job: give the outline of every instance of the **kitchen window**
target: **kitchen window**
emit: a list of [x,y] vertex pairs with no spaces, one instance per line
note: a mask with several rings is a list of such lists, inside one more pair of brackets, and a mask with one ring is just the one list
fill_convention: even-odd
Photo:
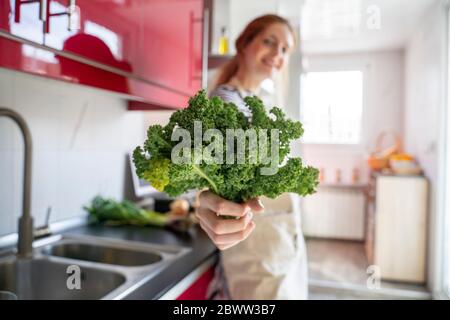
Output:
[[303,143],[320,144],[359,144],[361,140],[361,127],[363,108],[363,73],[359,70],[343,71],[309,72],[302,75],[301,102],[300,116],[305,130],[303,138]]

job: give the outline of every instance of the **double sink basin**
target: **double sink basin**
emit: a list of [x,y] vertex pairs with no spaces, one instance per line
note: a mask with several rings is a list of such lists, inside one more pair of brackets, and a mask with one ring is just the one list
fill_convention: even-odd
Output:
[[11,251],[0,252],[0,298],[5,296],[31,300],[48,299],[123,299],[141,285],[157,275],[160,271],[179,259],[192,249],[178,246],[152,244],[81,235],[58,235],[34,242],[34,253],[32,258],[19,258]]

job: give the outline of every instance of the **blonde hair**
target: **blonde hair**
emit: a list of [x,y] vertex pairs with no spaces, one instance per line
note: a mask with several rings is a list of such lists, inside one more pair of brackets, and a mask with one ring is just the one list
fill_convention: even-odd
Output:
[[[253,39],[270,25],[276,23],[281,23],[288,27],[294,38],[294,42],[295,44],[296,34],[290,23],[286,19],[274,14],[268,14],[259,17],[253,20],[248,24],[235,41],[236,55],[219,69],[216,79],[211,88],[210,91],[212,91],[220,85],[228,83],[230,80],[237,72],[242,59],[243,50]],[[287,77],[286,67],[284,69],[284,77]]]

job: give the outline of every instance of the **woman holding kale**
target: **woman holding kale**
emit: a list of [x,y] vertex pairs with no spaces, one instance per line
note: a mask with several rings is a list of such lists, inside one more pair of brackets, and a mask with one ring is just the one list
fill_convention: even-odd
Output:
[[[217,299],[306,299],[307,292],[306,254],[303,237],[300,228],[299,215],[295,205],[299,201],[293,201],[288,194],[282,195],[277,201],[255,198],[241,204],[226,200],[209,191],[203,191],[198,196],[196,215],[202,228],[221,251],[221,261],[216,269],[216,276],[209,288],[210,298]],[[251,118],[252,114],[244,100],[246,96],[259,95],[263,81],[274,77],[285,69],[295,44],[295,34],[288,21],[276,15],[264,15],[250,22],[235,42],[237,55],[221,69],[214,87],[210,94],[211,97],[217,96],[228,102],[233,102],[246,117]],[[221,215],[236,216],[236,219],[222,219]],[[262,202],[269,203],[265,211]]]

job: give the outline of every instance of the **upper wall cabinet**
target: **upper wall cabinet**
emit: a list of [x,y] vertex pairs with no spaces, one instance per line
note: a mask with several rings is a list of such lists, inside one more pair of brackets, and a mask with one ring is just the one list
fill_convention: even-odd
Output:
[[135,68],[137,56],[136,52],[140,49],[140,41],[146,36],[142,26],[141,4],[139,0],[127,1],[81,0],[77,0],[74,9],[70,10],[70,0],[49,0],[48,15],[44,37],[44,44],[49,47],[78,55],[123,71],[132,73]]
[[[0,59],[0,66],[127,94],[130,99],[130,109],[180,108],[185,106],[189,97],[202,87],[202,65],[204,19],[203,0],[0,0],[0,48],[2,52]],[[4,53],[9,52],[9,59]]]

